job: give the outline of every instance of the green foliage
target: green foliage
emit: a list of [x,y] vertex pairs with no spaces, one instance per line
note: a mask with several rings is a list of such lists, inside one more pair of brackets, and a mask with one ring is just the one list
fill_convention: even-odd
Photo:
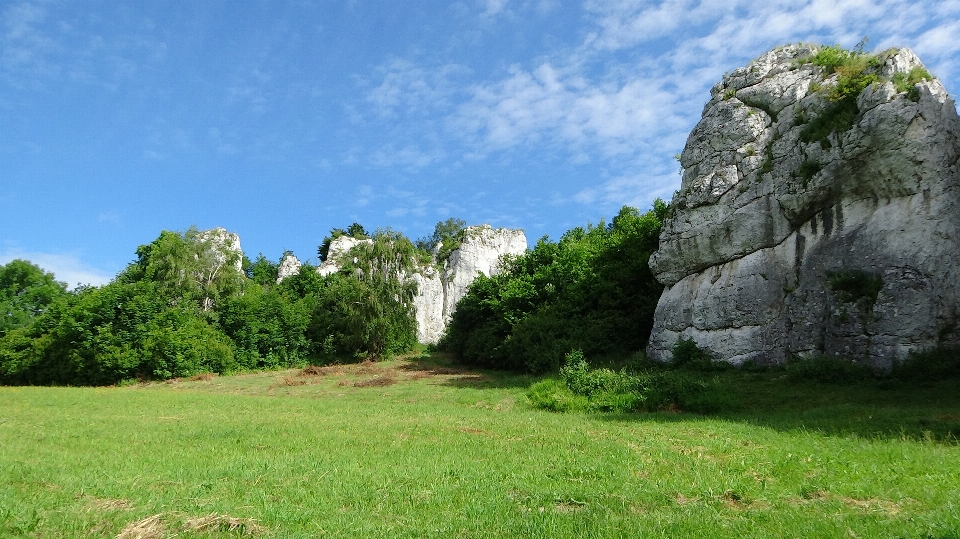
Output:
[[243,255],[221,244],[218,235],[198,231],[194,226],[183,233],[165,231],[152,243],[140,246],[136,251],[138,259],[124,270],[118,278],[122,282],[150,281],[156,284],[159,292],[173,305],[185,306],[191,304],[198,305],[203,311],[210,311],[221,298],[237,293],[243,284],[244,276],[235,266]]
[[326,261],[332,241],[337,238],[343,236],[349,236],[358,239],[366,239],[370,236],[361,224],[354,222],[346,230],[339,228],[335,228],[331,229],[330,235],[325,237],[318,249],[318,257],[321,262]]
[[813,381],[834,384],[849,384],[875,378],[879,375],[868,365],[835,356],[813,355],[815,356],[790,358],[786,365],[786,374],[789,379],[795,381]]
[[626,412],[645,412],[680,409],[694,412],[705,413],[715,412],[724,407],[724,399],[716,384],[696,379],[682,372],[658,369],[651,369],[631,374],[624,370],[616,371],[606,368],[590,368],[581,351],[575,350],[566,355],[565,364],[559,371],[564,387],[560,387],[557,381],[550,379],[532,386],[528,391],[528,397],[535,406],[552,411],[565,412],[571,411]]
[[532,250],[521,256],[506,258],[500,273],[493,277],[479,276],[458,305],[441,346],[452,351],[463,361],[496,368],[542,372],[559,369],[565,351],[581,348],[587,354],[598,357],[642,349],[652,327],[652,316],[662,288],[652,275],[647,263],[650,255],[656,250],[661,223],[671,210],[660,200],[651,211],[641,215],[635,208],[624,207],[610,224],[569,230],[556,244],[543,237]]
[[165,310],[147,324],[144,329],[145,336],[142,346],[142,358],[151,377],[157,379],[167,379],[177,377],[187,377],[195,374],[210,372],[223,373],[233,371],[236,367],[231,340],[193,312],[180,308]]
[[699,347],[692,338],[679,338],[672,348],[672,365],[703,369],[710,368],[714,363],[713,358],[709,352]]
[[417,240],[416,245],[418,248],[428,253],[432,253],[436,250],[436,260],[438,264],[442,265],[453,251],[459,248],[464,238],[466,221],[451,217],[445,221],[441,221],[436,224],[433,235]]
[[244,270],[246,277],[255,283],[262,286],[270,286],[275,283],[278,277],[279,263],[275,263],[269,260],[261,252],[254,261],[244,266]]
[[829,134],[834,133],[841,134],[851,129],[859,112],[855,96],[849,96],[831,103],[818,115],[810,119],[804,126],[799,135],[800,140],[805,143],[819,141],[824,150],[830,147]]
[[830,74],[836,72],[838,68],[858,58],[857,52],[844,49],[837,44],[832,46],[824,46],[820,48],[816,54],[809,58],[809,62],[824,68],[825,73]]
[[905,360],[893,365],[891,375],[896,379],[911,381],[937,381],[947,379],[960,379],[960,347],[954,346],[945,346],[927,350],[911,352]]
[[916,66],[907,73],[897,73],[893,76],[892,80],[898,92],[907,92],[907,98],[913,101],[919,101],[920,94],[916,85],[923,80],[929,80],[933,78],[927,70],[920,66]]
[[563,381],[552,378],[547,378],[531,385],[527,392],[527,397],[535,407],[554,412],[586,412],[591,410],[591,404],[587,397],[575,394]]
[[54,275],[25,260],[16,259],[0,267],[0,337],[12,330],[26,326],[35,318],[43,313],[48,306],[66,293],[66,284],[55,280]]
[[246,287],[243,295],[237,295],[226,298],[218,308],[218,326],[232,341],[235,347],[238,366],[245,369],[275,368],[281,366],[290,366],[303,363],[311,352],[312,344],[306,336],[312,306],[309,301],[284,296],[277,288],[264,288],[258,285],[251,285]]
[[200,372],[225,372],[234,368],[232,345],[228,338],[207,322],[196,309],[182,306],[168,307],[156,284],[145,281],[138,283],[114,283],[98,288],[89,288],[61,299],[31,324],[0,339],[0,380],[5,383],[105,385],[132,378],[165,378],[190,375]]
[[836,294],[839,303],[857,303],[867,312],[872,311],[874,305],[883,286],[883,282],[880,275],[858,270],[851,270],[847,271],[827,272],[827,287]]
[[859,112],[856,99],[865,88],[881,80],[876,72],[877,57],[865,54],[860,50],[849,51],[837,46],[824,46],[809,61],[823,68],[826,75],[838,73],[837,82],[829,88],[828,97],[831,104],[816,117],[809,120],[800,134],[800,140],[806,143],[818,141],[824,149],[830,148],[829,135],[835,132],[839,134],[847,131],[852,127]]

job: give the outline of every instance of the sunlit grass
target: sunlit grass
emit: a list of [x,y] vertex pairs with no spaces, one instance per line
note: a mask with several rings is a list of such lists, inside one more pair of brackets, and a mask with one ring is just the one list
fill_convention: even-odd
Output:
[[533,378],[460,370],[439,360],[399,360],[377,364],[325,368],[310,375],[289,371],[115,388],[0,388],[0,537],[115,537],[132,524],[154,516],[156,537],[207,537],[253,535],[271,537],[956,537],[960,530],[960,451],[954,433],[960,433],[960,395],[956,382],[903,387],[796,385],[769,373],[721,373],[721,379],[737,396],[735,409],[713,416],[672,413],[637,415],[556,414],[533,409],[523,394]]

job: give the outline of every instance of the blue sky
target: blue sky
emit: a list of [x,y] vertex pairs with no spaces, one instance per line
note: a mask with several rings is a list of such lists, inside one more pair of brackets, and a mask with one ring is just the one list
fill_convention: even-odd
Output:
[[679,186],[677,155],[700,114],[711,86],[727,73],[776,45],[801,41],[854,45],[867,35],[871,51],[894,46],[911,47],[952,92],[960,89],[960,0],[922,1],[890,0],[769,1],[723,0],[641,0],[281,1],[192,1],[0,0],[0,264],[19,257],[33,260],[67,282],[102,284],[133,259],[136,246],[152,241],[162,231],[221,226],[239,234],[245,253],[277,259],[287,249],[308,260],[330,228],[358,221],[369,229],[389,226],[415,238],[429,234],[437,221],[453,216],[475,223],[524,228],[530,241],[613,216],[624,203],[646,209],[655,197],[668,198]]

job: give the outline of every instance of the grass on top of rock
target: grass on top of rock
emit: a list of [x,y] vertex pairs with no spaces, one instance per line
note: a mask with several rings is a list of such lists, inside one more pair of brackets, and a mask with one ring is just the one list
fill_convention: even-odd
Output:
[[[887,51],[877,54],[868,54],[859,49],[849,50],[836,45],[821,47],[815,54],[803,60],[823,68],[824,76],[838,74],[834,84],[824,86],[817,84],[815,90],[811,84],[811,91],[825,93],[830,103],[815,117],[806,120],[807,111],[801,111],[801,123],[806,124],[800,134],[800,141],[807,143],[818,141],[825,150],[831,146],[829,136],[833,133],[841,134],[852,128],[860,111],[856,103],[857,98],[868,86],[886,80],[880,76],[880,69],[891,51]],[[915,101],[919,100],[919,91],[915,85],[921,81],[933,78],[923,67],[915,67],[908,73],[897,73],[891,79],[898,92],[907,92],[907,98]]]

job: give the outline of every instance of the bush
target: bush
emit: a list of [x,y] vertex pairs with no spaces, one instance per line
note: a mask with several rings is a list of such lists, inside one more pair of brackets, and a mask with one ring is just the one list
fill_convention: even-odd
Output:
[[672,365],[678,367],[686,367],[694,369],[710,369],[714,364],[713,358],[709,352],[699,347],[692,338],[679,338],[672,348]]
[[615,371],[605,368],[591,369],[580,350],[576,350],[567,354],[565,363],[560,372],[562,384],[553,378],[532,385],[527,394],[535,406],[554,411],[640,412],[667,410],[683,410],[700,413],[713,413],[728,406],[726,397],[720,390],[717,382],[710,383],[690,378],[688,374],[671,371],[651,371],[629,374],[625,370]]
[[180,309],[172,309],[164,312],[148,324],[144,341],[142,345],[142,355],[152,378],[161,379],[191,376],[195,374],[210,372],[223,373],[235,370],[237,366],[234,357],[230,339],[208,323],[191,312]]
[[589,400],[583,396],[574,394],[564,382],[553,378],[549,378],[532,384],[527,392],[527,396],[535,407],[555,412],[582,412],[589,411],[591,407]]
[[960,378],[960,347],[956,346],[940,347],[922,351],[911,352],[904,361],[894,364],[891,373],[892,377],[907,381],[932,381],[953,378]]
[[635,208],[624,207],[609,225],[578,227],[566,232],[558,243],[542,237],[533,249],[521,256],[506,258],[497,276],[477,278],[457,307],[440,347],[453,352],[463,361],[488,367],[535,372],[550,372],[560,368],[565,350],[576,349],[595,357],[629,354],[643,348],[652,328],[653,314],[663,286],[654,278],[648,264],[649,256],[657,249],[660,227],[670,210],[664,202],[658,200],[651,211],[641,215]]
[[789,360],[786,365],[786,371],[788,378],[794,381],[813,381],[836,384],[848,384],[866,380],[875,379],[879,376],[870,366],[852,361],[848,359],[830,356],[817,355],[808,357],[796,357]]

